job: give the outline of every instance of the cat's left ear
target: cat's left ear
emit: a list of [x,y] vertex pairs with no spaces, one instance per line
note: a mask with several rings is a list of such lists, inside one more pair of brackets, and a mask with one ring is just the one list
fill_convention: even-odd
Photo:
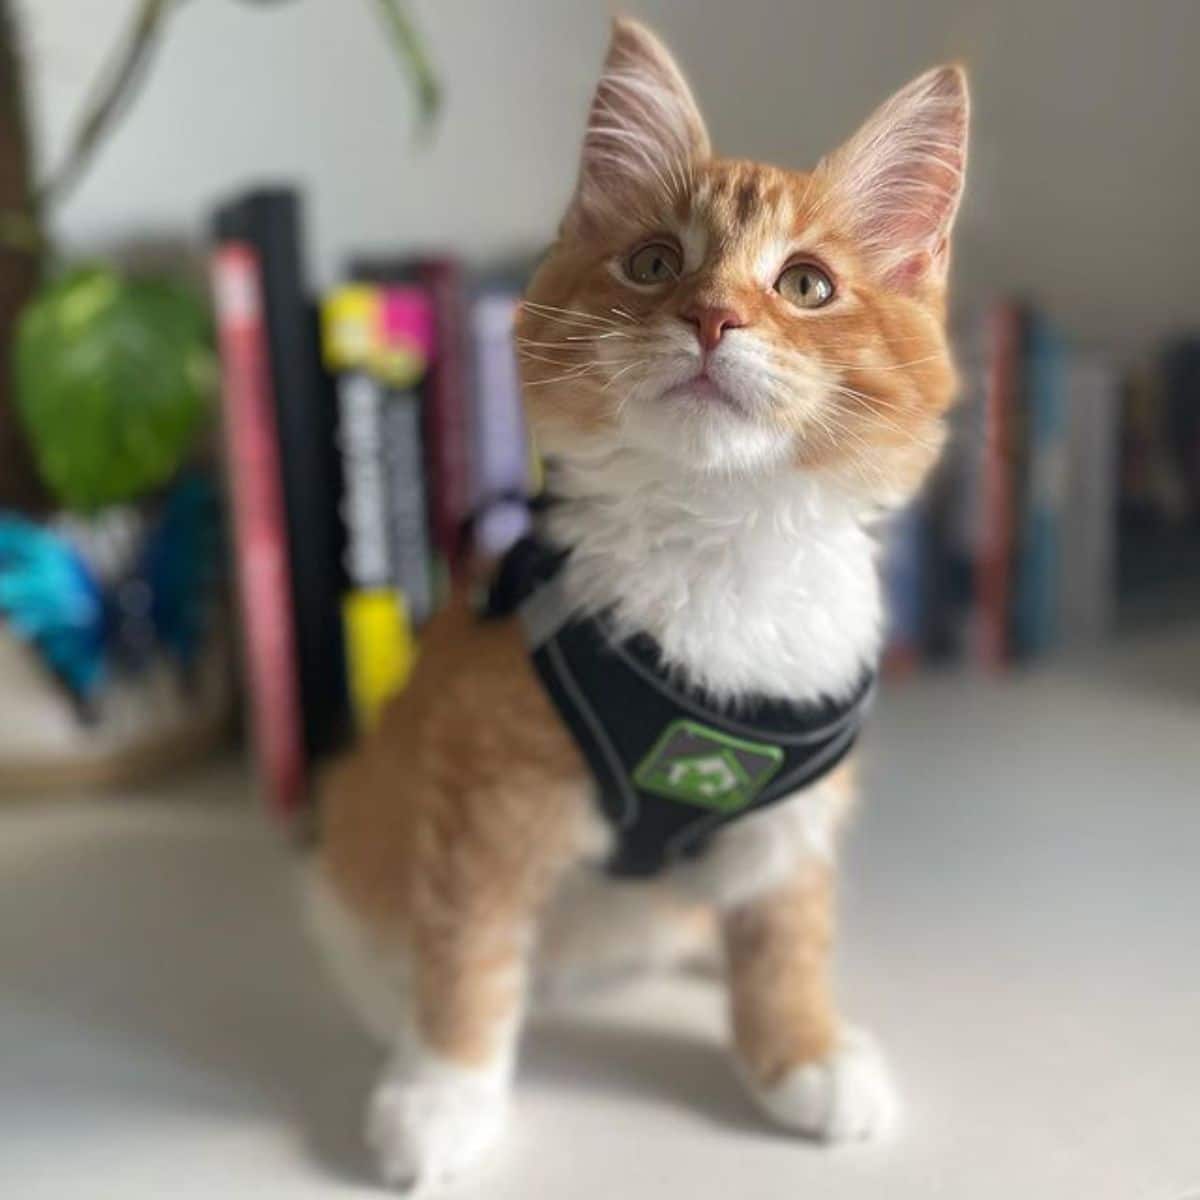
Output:
[[585,235],[596,225],[654,201],[670,203],[686,184],[691,165],[712,155],[708,133],[688,85],[669,52],[651,31],[634,20],[615,19],[610,43],[590,110],[577,187],[564,224]]
[[965,72],[957,65],[940,67],[923,74],[889,99],[844,146],[826,159],[819,168],[853,236],[889,286],[906,291],[919,290],[928,284],[943,285],[948,271],[950,233],[960,203],[965,176],[969,115],[969,98]]

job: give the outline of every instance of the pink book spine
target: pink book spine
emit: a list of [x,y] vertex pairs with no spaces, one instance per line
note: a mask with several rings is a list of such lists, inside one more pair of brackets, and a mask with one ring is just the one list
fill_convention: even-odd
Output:
[[306,771],[302,737],[281,470],[262,308],[261,277],[257,252],[248,244],[229,241],[216,249],[211,266],[221,362],[225,442],[231,491],[239,600],[244,632],[245,671],[249,683],[252,730],[261,774],[271,808],[284,817],[294,814],[303,800]]
[[446,564],[453,567],[461,527],[470,509],[469,419],[467,413],[467,383],[463,358],[465,338],[461,272],[452,259],[429,259],[421,265],[421,277],[433,298],[437,346],[431,372],[426,427],[428,439],[427,456],[429,464],[432,533],[435,549]]

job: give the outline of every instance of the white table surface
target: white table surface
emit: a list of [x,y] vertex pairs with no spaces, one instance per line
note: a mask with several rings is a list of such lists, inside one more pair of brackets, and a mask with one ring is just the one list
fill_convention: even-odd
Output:
[[[889,1051],[907,1101],[903,1134],[889,1146],[829,1152],[767,1130],[741,1095],[723,1052],[720,985],[696,978],[648,981],[536,1026],[528,1037],[512,1135],[490,1168],[444,1193],[490,1200],[813,1197],[822,1200],[1178,1200],[1200,1192],[1200,636],[1175,636],[1126,647],[1100,664],[1064,666],[992,683],[929,676],[888,690],[869,740],[868,797],[845,851],[841,975],[848,1011],[875,1029]],[[279,1197],[313,1200],[375,1194],[357,1120],[377,1058],[329,992],[300,931],[292,894],[291,853],[248,802],[247,780],[229,765],[141,797],[0,803],[0,1197],[15,1200],[114,1200]]]

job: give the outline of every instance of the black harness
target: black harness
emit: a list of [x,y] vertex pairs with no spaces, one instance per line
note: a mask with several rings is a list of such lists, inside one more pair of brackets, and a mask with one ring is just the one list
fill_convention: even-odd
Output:
[[868,672],[849,700],[802,705],[759,697],[727,707],[672,678],[662,665],[658,645],[646,634],[620,639],[605,616],[572,615],[562,591],[561,568],[568,556],[529,536],[518,542],[503,560],[489,594],[486,615],[519,614],[537,673],[587,762],[596,783],[598,805],[615,834],[615,848],[605,867],[613,876],[649,877],[704,850],[714,833],[733,820],[762,809],[816,782],[841,762],[855,742],[875,690],[875,673]]

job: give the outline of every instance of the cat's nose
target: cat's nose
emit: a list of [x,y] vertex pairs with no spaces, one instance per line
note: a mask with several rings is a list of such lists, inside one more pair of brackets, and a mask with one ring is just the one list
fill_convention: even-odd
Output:
[[715,349],[727,329],[742,327],[747,323],[740,313],[729,307],[692,304],[682,310],[680,314],[682,320],[694,326],[700,345],[706,353]]

